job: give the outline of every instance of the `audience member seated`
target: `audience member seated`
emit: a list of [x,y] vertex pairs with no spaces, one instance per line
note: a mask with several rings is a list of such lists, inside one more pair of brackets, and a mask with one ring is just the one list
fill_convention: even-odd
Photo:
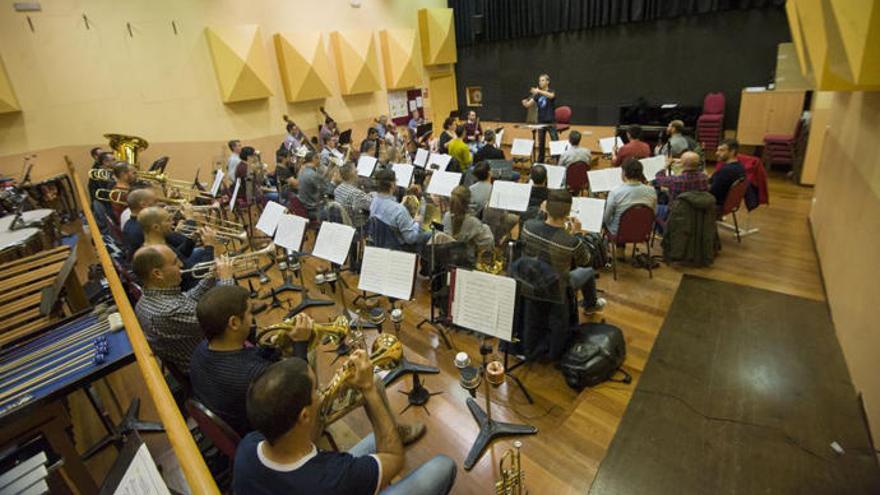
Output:
[[679,120],[673,120],[668,125],[666,131],[668,137],[667,141],[662,146],[658,145],[655,155],[662,155],[673,158],[679,158],[684,152],[689,150],[689,146],[687,138],[683,135],[684,125],[683,121]]
[[471,201],[471,192],[466,186],[457,186],[452,191],[450,200],[449,211],[445,213],[442,220],[444,228],[444,232],[450,234],[455,240],[467,243],[470,247],[469,256],[471,262],[475,261],[477,252],[485,250],[491,250],[494,246],[494,239],[491,229],[472,214],[469,209]]
[[723,205],[727,197],[729,190],[733,183],[740,179],[745,179],[745,167],[739,162],[737,157],[738,149],[738,142],[733,139],[726,139],[719,144],[716,151],[716,157],[719,163],[710,179],[710,192],[716,199],[716,203],[719,207]]
[[[448,154],[452,156],[458,163],[459,171],[464,171],[471,167],[473,158],[469,146],[465,143],[463,139],[465,135],[465,127],[461,125],[455,128],[455,132],[456,138],[450,141],[447,146],[448,148]],[[452,166],[451,163],[449,169],[452,170]]]
[[479,216],[483,208],[488,204],[492,190],[491,171],[490,166],[486,161],[481,161],[476,164],[472,171],[473,175],[477,181],[469,186],[471,207]]
[[580,132],[576,130],[571,130],[569,134],[569,147],[559,158],[558,165],[567,167],[570,164],[578,162],[583,162],[590,166],[591,162],[591,151],[587,148],[580,147],[582,136]]
[[623,184],[610,191],[606,199],[604,214],[604,225],[609,232],[616,235],[621,217],[626,210],[635,205],[648,205],[652,210],[656,210],[657,202],[657,195],[654,188],[644,183],[643,166],[637,159],[632,158],[625,161],[622,166],[622,172]]
[[393,494],[421,495],[448,494],[454,482],[456,470],[454,461],[443,455],[435,457],[395,483],[391,483],[401,472],[405,463],[405,452],[391,413],[375,385],[373,369],[363,349],[352,352],[350,363],[356,370],[350,384],[363,394],[366,411],[374,432],[346,453],[318,451],[315,443],[323,427],[320,415],[321,405],[317,377],[305,361],[297,358],[286,359],[272,365],[252,384],[247,395],[247,413],[250,423],[256,430],[243,438],[238,447],[234,462],[233,491],[242,494],[320,494],[324,495]]
[[394,193],[396,189],[396,177],[393,170],[380,170],[374,174],[377,188],[377,192],[370,205],[370,217],[378,221],[391,230],[396,237],[397,243],[407,250],[417,252],[431,236],[431,232],[426,232],[421,229],[419,221],[415,220],[403,205],[397,202]]
[[166,244],[141,247],[135,254],[133,260],[133,270],[143,285],[143,294],[136,304],[135,313],[153,352],[167,365],[173,366],[182,374],[189,374],[191,357],[195,348],[203,339],[203,334],[198,322],[196,311],[198,300],[214,285],[234,285],[232,263],[225,257],[217,258],[213,275],[203,279],[191,290],[183,292],[180,286],[182,278],[179,258]]
[[619,166],[628,158],[634,158],[638,159],[650,157],[651,153],[649,145],[641,140],[642,130],[640,126],[635,124],[630,126],[627,131],[628,142],[618,149],[612,149],[612,165]]
[[564,301],[569,287],[573,290],[582,292],[582,307],[588,314],[602,310],[606,303],[605,299],[597,297],[595,270],[589,266],[590,256],[586,246],[580,238],[571,233],[582,231],[580,220],[570,216],[572,197],[567,190],[554,190],[549,193],[545,208],[547,215],[546,220],[535,218],[524,223],[521,237],[524,242],[524,255],[537,258],[553,267],[559,277],[559,301]]
[[487,160],[504,160],[505,156],[503,151],[495,146],[496,135],[493,129],[489,129],[485,131],[485,143],[473,156],[473,162],[477,164]]

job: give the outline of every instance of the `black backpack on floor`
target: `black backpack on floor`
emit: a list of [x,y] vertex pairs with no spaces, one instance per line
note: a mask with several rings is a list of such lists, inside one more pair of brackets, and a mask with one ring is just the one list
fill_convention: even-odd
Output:
[[[604,323],[584,323],[578,327],[570,347],[563,356],[560,362],[560,367],[568,385],[572,388],[579,391],[588,386],[595,386],[607,380],[630,383],[632,379],[630,374],[621,368],[626,356],[626,347],[622,332],[618,327]],[[624,379],[613,379],[614,374],[619,371],[624,375]]]

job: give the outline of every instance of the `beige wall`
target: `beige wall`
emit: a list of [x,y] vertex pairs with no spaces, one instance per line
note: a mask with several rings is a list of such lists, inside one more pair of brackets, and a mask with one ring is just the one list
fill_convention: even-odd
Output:
[[815,190],[811,222],[833,320],[855,387],[862,393],[876,444],[880,444],[880,373],[877,365],[880,354],[880,331],[877,324],[878,285],[880,281],[880,264],[877,254],[880,237],[880,139],[880,92],[834,93]]
[[[36,178],[62,170],[58,147],[77,153],[80,164],[88,158],[81,154],[91,146],[105,144],[102,134],[109,132],[132,134],[146,138],[152,144],[144,158],[172,154],[169,171],[175,176],[190,175],[198,166],[205,170],[224,155],[223,141],[236,137],[258,145],[264,152],[275,149],[284,130],[282,115],[287,114],[307,130],[314,130],[319,120],[318,106],[323,105],[338,122],[364,129],[371,118],[388,111],[386,91],[293,104],[286,104],[270,36],[278,31],[321,31],[327,41],[329,31],[367,28],[374,31],[394,27],[418,29],[417,10],[422,7],[446,7],[446,0],[361,0],[361,8],[352,8],[347,0],[316,1],[312,0],[132,0],[108,2],[101,0],[41,0],[42,12],[31,13],[35,31],[31,32],[24,14],[13,13],[10,3],[0,8],[0,52],[23,112],[0,115],[0,174],[19,173],[23,152],[38,152]],[[222,103],[204,33],[206,25],[259,24],[272,69],[272,98],[226,105]],[[85,28],[83,13],[88,16],[90,29]],[[427,87],[427,75],[424,71],[422,88]],[[133,36],[129,35],[125,24],[130,22]],[[334,78],[334,91],[338,94],[338,81]],[[172,20],[179,32],[173,33]]]

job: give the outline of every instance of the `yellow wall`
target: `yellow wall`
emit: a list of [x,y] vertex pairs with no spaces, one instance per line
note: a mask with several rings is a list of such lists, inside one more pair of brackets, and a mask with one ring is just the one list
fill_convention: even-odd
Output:
[[[388,112],[386,90],[342,98],[337,80],[332,80],[334,96],[322,101],[286,104],[271,37],[276,31],[321,31],[329,50],[329,32],[370,28],[378,44],[378,31],[387,28],[418,28],[418,8],[445,8],[446,0],[361,0],[361,8],[352,8],[347,0],[320,3],[313,0],[132,0],[108,2],[100,0],[41,0],[42,12],[31,13],[35,31],[31,32],[24,14],[13,12],[10,4],[0,10],[0,54],[23,111],[0,115],[0,174],[18,174],[23,152],[38,152],[36,177],[63,171],[58,155],[64,152],[74,152],[77,163],[86,164],[85,149],[106,143],[102,135],[108,132],[132,134],[146,138],[152,144],[144,155],[147,160],[167,153],[173,157],[168,170],[175,176],[187,176],[199,166],[205,171],[217,160],[224,160],[224,141],[236,137],[257,145],[270,157],[284,131],[282,115],[287,114],[308,131],[314,131],[319,121],[318,106],[323,105],[342,126],[355,125],[354,140],[359,141],[372,117]],[[223,105],[204,32],[207,25],[256,24],[262,29],[263,42],[270,64],[273,97],[262,100]],[[428,86],[427,74],[422,66],[422,89]],[[82,14],[88,15],[90,29],[86,29]],[[126,23],[130,23],[133,36],[129,36]],[[172,20],[179,31],[174,35]]]
[[835,328],[856,388],[862,393],[876,444],[880,445],[880,375],[877,364],[880,353],[880,330],[877,325],[877,288],[880,281],[880,263],[877,256],[877,247],[880,241],[880,142],[876,139],[880,131],[880,92],[839,93],[834,93],[815,189],[814,203],[811,213],[811,223]]

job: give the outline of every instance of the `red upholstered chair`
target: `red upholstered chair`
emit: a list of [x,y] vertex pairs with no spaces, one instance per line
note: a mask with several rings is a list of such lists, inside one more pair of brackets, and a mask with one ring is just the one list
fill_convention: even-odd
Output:
[[588,186],[588,175],[589,165],[585,162],[580,161],[569,164],[566,170],[566,185],[572,196],[579,196]]
[[241,439],[240,435],[220,418],[201,403],[193,398],[186,401],[186,409],[188,414],[195,420],[198,425],[200,430],[209,438],[216,448],[230,459],[230,463],[234,458],[236,448]]
[[570,128],[570,124],[572,113],[572,109],[568,106],[560,106],[555,109],[555,113],[556,127],[558,133],[562,133]]
[[772,134],[764,136],[763,162],[770,168],[774,165],[793,165],[795,157],[795,145],[799,137],[802,130],[802,120],[799,118],[793,134]]
[[618,227],[618,231],[616,235],[606,231],[606,236],[611,244],[612,254],[612,262],[614,279],[617,280],[617,252],[617,244],[638,243],[644,242],[647,250],[649,278],[653,278],[650,259],[651,259],[651,247],[650,242],[655,220],[655,213],[653,209],[645,205],[636,205],[629,208],[622,214]]
[[719,92],[709,93],[705,96],[703,106],[703,111],[697,122],[697,141],[700,142],[704,150],[714,150],[720,141],[723,131],[723,125],[725,105],[725,98],[723,93]]
[[732,214],[734,222],[735,231],[738,243],[741,243],[741,239],[736,214],[743,200],[749,184],[747,180],[741,178],[734,182],[729,189],[724,203],[718,212],[718,216],[719,220],[728,214]]

